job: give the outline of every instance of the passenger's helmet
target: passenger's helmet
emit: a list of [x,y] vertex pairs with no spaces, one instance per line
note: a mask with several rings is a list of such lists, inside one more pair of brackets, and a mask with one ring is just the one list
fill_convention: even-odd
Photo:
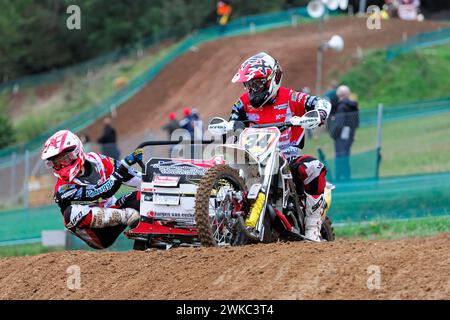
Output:
[[249,58],[243,63],[238,71],[235,75],[232,80],[233,83],[243,83],[249,94],[250,102],[251,106],[255,108],[261,107],[269,101],[276,97],[282,80],[282,69],[277,60],[272,57],[265,52],[261,52]]
[[86,158],[86,154],[82,143],[78,136],[67,130],[60,130],[53,135],[46,141],[40,158],[45,161],[47,167],[52,169],[55,176],[67,182],[72,182],[78,174],[82,168]]

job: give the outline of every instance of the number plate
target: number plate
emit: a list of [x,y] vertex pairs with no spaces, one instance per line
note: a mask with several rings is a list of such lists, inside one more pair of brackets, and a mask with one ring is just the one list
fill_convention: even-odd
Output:
[[276,128],[256,129],[250,128],[246,128],[242,133],[240,137],[240,145],[242,146],[252,154],[257,157],[265,153],[271,148],[273,144],[277,142],[280,136],[280,131]]

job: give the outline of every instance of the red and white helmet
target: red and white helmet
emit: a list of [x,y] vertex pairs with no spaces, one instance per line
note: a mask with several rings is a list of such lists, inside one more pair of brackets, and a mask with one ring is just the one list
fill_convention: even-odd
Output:
[[233,83],[244,83],[244,85],[248,91],[251,105],[256,108],[261,107],[270,100],[275,98],[281,85],[282,75],[282,69],[277,60],[264,52],[260,52],[246,60],[235,75],[232,80]]
[[85,150],[81,141],[77,135],[67,130],[60,130],[53,135],[46,141],[40,158],[45,161],[47,167],[52,169],[55,176],[67,182],[72,182],[82,168],[86,158]]

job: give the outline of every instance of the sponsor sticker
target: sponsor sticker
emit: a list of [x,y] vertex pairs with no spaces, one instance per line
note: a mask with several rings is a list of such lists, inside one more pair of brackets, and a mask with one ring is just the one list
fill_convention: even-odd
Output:
[[288,105],[286,102],[285,104],[277,105],[274,106],[274,109],[277,110],[283,110],[287,108],[288,106]]
[[174,176],[168,176],[156,175],[155,177],[154,175],[153,182],[154,186],[165,187],[177,187],[180,180],[180,177]]

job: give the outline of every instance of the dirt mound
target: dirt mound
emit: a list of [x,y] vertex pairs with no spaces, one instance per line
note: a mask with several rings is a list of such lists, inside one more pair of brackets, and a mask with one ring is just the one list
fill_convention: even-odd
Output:
[[[265,51],[275,56],[284,68],[284,85],[297,89],[307,86],[315,89],[316,49],[318,45],[318,24],[305,24],[295,28],[284,28],[254,35],[221,39],[201,45],[198,52],[190,52],[178,58],[158,74],[156,78],[117,110],[117,117],[114,122],[120,138],[151,130],[156,131],[165,123],[168,113],[175,110],[181,117],[181,111],[184,106],[197,107],[204,119],[214,116],[224,116],[228,115],[234,102],[242,92],[242,86],[231,83],[231,79],[240,64],[246,57],[261,51]],[[339,33],[345,40],[345,49],[339,53],[327,51],[324,57],[324,75],[330,73],[336,75],[343,72],[357,62],[357,57],[359,49],[381,48],[389,44],[401,42],[405,35],[409,36],[437,28],[444,24],[427,20],[422,23],[398,20],[383,21],[381,30],[369,30],[366,26],[366,19],[345,17],[328,21],[324,29],[324,38],[328,39],[334,34]],[[92,125],[87,131],[90,136],[95,138],[99,136],[104,125]],[[327,88],[325,82],[323,87]]]
[[[282,243],[229,248],[187,248],[162,251],[116,253],[79,251],[47,254],[30,257],[0,259],[0,299],[7,299],[450,299],[450,233],[434,237],[421,239],[406,239],[394,241],[337,241],[333,243],[314,244],[310,243]],[[69,275],[65,272],[72,265],[79,265],[81,282],[79,290],[68,290],[66,282]],[[379,267],[380,273],[379,283],[371,278]],[[368,290],[368,282],[373,286]]]

